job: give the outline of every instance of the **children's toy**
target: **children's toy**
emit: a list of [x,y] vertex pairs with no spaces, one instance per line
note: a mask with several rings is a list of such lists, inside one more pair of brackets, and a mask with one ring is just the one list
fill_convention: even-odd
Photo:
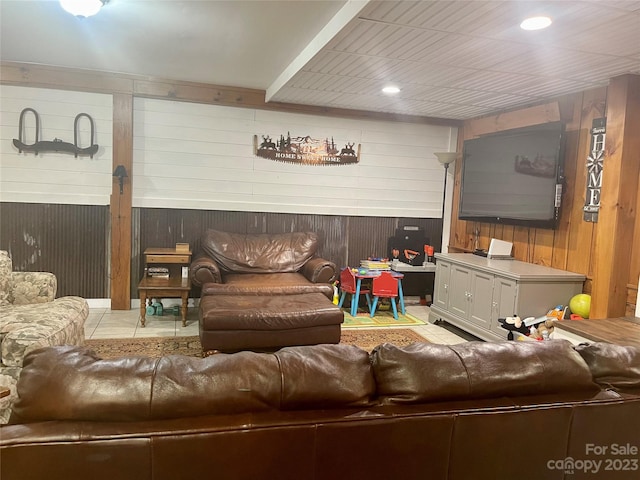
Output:
[[566,313],[568,306],[558,305],[557,306],[547,312],[546,317],[552,318],[554,319],[561,320],[565,318]]
[[591,300],[591,296],[587,294],[578,294],[570,299],[569,306],[571,313],[579,315],[585,319],[589,319]]
[[534,326],[530,326],[530,331],[529,338],[537,340],[547,340],[551,338],[551,335],[554,329],[554,323],[557,321],[554,319],[547,319],[547,320]]
[[414,250],[408,249],[404,249],[404,255],[407,260],[408,265],[413,265],[413,261],[419,254],[419,252]]
[[499,318],[498,321],[504,329],[508,330],[507,339],[512,341],[514,338],[514,331],[527,335],[529,332],[529,327],[522,321],[520,317],[514,314],[514,316],[502,318]]

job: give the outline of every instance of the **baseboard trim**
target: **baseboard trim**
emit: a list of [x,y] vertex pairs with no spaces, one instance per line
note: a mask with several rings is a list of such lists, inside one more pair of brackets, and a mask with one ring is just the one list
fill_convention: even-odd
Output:
[[[111,299],[107,298],[105,299],[86,299],[90,309],[101,309],[99,308],[111,309]],[[181,300],[178,298],[163,298],[162,301],[164,308],[169,308],[175,305],[181,305]],[[140,309],[140,299],[131,299],[130,305],[130,309]],[[188,305],[189,308],[196,307],[199,305],[199,299],[195,298],[189,298]]]

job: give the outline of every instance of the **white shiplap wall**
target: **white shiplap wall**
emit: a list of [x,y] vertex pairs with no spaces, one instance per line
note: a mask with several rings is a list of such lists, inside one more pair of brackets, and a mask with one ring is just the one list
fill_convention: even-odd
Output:
[[[2,85],[0,89],[0,201],[11,202],[98,205],[109,205],[112,181],[112,95]],[[74,143],[74,119],[78,113],[87,113],[93,118],[95,126],[95,141],[100,147],[94,158],[64,153],[40,152],[36,155],[30,152],[19,153],[13,142],[13,138],[19,138],[19,112],[28,107],[35,109],[40,116],[40,140],[50,141],[58,138],[66,142]],[[32,113],[26,113],[24,121],[23,143],[32,144],[35,139],[35,121]],[[87,118],[79,120],[79,146],[88,147],[90,143],[90,127]]]
[[[374,216],[424,217],[435,218],[441,217],[444,169],[434,157],[433,152],[455,150],[457,129],[448,127],[392,122],[356,120],[169,101],[136,98],[134,102],[134,130],[133,205],[137,207],[153,207]],[[293,136],[309,135],[321,139],[332,137],[341,148],[347,142],[361,144],[360,163],[355,165],[325,166],[304,166],[273,161],[253,156],[253,135],[270,135],[274,140],[288,132]]]
[[[455,148],[456,128],[403,123],[356,120],[147,99],[135,99],[133,184],[134,206],[324,214],[438,218],[442,209],[443,169],[433,155],[433,151],[446,151]],[[112,181],[112,99],[110,95],[10,86],[0,86],[0,201],[19,202],[105,205],[109,203]],[[333,137],[340,147],[349,141],[361,145],[360,164],[333,166],[304,166],[271,161],[253,156],[253,135],[270,135],[274,138],[285,132],[318,138]],[[26,107],[35,108],[41,116],[41,140],[61,139],[73,143],[73,120],[78,113],[86,112],[94,119],[99,150],[93,159],[64,153],[18,153],[11,140],[18,137],[19,114]],[[26,115],[24,143],[32,143],[34,138],[33,116]],[[80,144],[87,147],[89,138],[88,122],[81,120]]]

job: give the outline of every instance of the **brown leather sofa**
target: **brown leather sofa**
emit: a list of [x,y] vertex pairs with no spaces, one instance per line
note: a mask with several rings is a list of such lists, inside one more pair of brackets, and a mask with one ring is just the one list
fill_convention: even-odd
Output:
[[0,476],[3,480],[56,479],[198,479],[361,480],[576,479],[636,479],[638,474],[638,448],[640,444],[640,349],[602,344],[574,347],[564,340],[541,342],[469,343],[452,346],[417,344],[402,348],[385,343],[370,353],[346,344],[286,348],[274,353],[239,352],[200,359],[178,356],[100,360],[81,347],[51,347],[33,352],[26,359],[18,387],[19,396],[9,424],[0,430]]
[[211,295],[261,295],[322,293],[330,299],[333,295],[332,281],[337,277],[337,269],[335,264],[316,255],[318,247],[318,235],[312,232],[299,232],[276,234],[241,234],[225,232],[209,229],[204,234],[201,240],[201,251],[195,258],[191,265],[190,272],[193,284],[202,288],[202,296]]

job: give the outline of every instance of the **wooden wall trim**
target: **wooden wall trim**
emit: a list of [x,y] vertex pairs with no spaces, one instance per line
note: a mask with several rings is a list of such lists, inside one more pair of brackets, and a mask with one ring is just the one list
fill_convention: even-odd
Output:
[[611,79],[607,101],[607,128],[603,169],[599,219],[596,231],[591,318],[604,318],[624,316],[626,311],[627,293],[627,285],[631,264],[629,256],[632,250],[635,222],[640,170],[638,155],[640,148],[640,76],[626,75]]
[[133,93],[133,77],[109,73],[77,69],[67,69],[50,66],[11,62],[0,62],[0,83],[8,85],[14,85],[56,89],[82,91],[98,93]]
[[4,84],[95,92],[100,93],[122,93],[140,97],[248,108],[333,117],[413,123],[457,127],[462,125],[462,121],[440,118],[336,108],[275,102],[265,102],[265,94],[264,90],[165,79],[152,77],[49,66],[15,62],[0,62],[0,83]]
[[133,158],[133,96],[129,94],[114,94],[113,99],[113,159],[112,172],[119,165],[123,165],[128,173],[128,177],[124,179],[123,193],[120,193],[119,179],[113,176],[111,201],[111,310],[130,310],[131,298],[129,286],[131,280],[132,190],[131,185]]
[[560,107],[558,101],[521,109],[516,111],[512,111],[470,120],[464,123],[464,139],[470,139],[482,135],[493,133],[500,131],[561,120],[560,111]]
[[229,106],[253,108],[264,104],[264,91],[260,90],[235,87],[230,87],[166,80],[149,80],[137,78],[134,82],[133,96],[158,99],[163,99]]

